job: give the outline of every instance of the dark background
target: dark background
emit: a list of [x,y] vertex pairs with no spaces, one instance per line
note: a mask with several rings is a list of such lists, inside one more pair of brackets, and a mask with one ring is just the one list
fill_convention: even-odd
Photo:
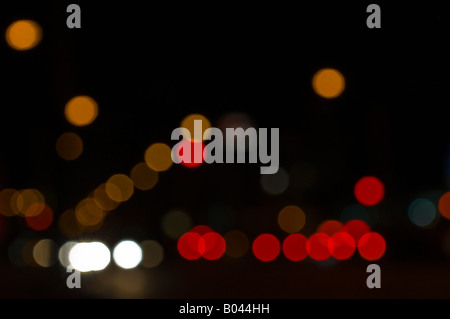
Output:
[[[59,265],[46,269],[10,265],[6,249],[16,236],[27,232],[25,224],[12,219],[10,236],[0,246],[0,296],[16,298],[54,297],[211,298],[407,298],[448,297],[450,293],[449,261],[443,249],[450,223],[443,219],[432,229],[419,229],[408,220],[408,204],[424,192],[447,189],[445,167],[449,142],[447,106],[444,90],[449,84],[445,29],[448,25],[448,14],[436,3],[421,4],[377,2],[382,9],[382,29],[367,29],[366,24],[368,2],[265,3],[248,4],[224,2],[156,5],[149,2],[122,2],[78,1],[82,12],[82,29],[66,28],[66,1],[32,2],[17,1],[0,7],[0,30],[5,30],[14,20],[25,18],[35,19],[44,29],[43,41],[33,50],[22,52],[11,50],[5,41],[1,41],[0,189],[37,187],[48,190],[56,216],[71,207],[114,173],[126,173],[143,158],[144,150],[155,141],[171,144],[170,133],[188,113],[202,113],[215,125],[221,116],[235,110],[251,116],[257,127],[280,127],[280,166],[289,171],[298,162],[308,162],[314,167],[318,177],[310,188],[299,192],[294,179],[286,192],[277,196],[267,195],[260,187],[259,164],[213,164],[191,169],[175,166],[160,175],[160,181],[154,189],[146,192],[136,191],[131,200],[120,206],[99,231],[88,235],[111,246],[124,237],[140,240],[152,238],[163,244],[166,253],[164,262],[155,269],[119,270],[112,262],[106,271],[82,276],[82,289],[70,290],[65,285],[66,271]],[[307,220],[304,233],[311,234],[322,220],[338,218],[343,207],[356,202],[352,193],[355,182],[363,175],[375,175],[384,182],[387,194],[378,207],[380,218],[374,230],[383,234],[387,242],[387,252],[377,263],[382,267],[382,289],[370,290],[365,286],[367,261],[356,255],[347,261],[327,266],[308,261],[293,263],[282,257],[271,263],[260,263],[250,252],[236,260],[225,257],[216,262],[187,262],[178,255],[175,241],[165,238],[160,229],[160,217],[172,208],[190,212],[195,224],[207,224],[207,210],[216,205],[229,206],[235,219],[229,229],[242,229],[251,239],[264,232],[270,232],[281,238],[285,236],[276,223],[276,214],[284,205],[295,204],[305,209]],[[73,95],[91,95],[99,103],[99,116],[91,126],[75,128],[64,119],[64,105]],[[341,70],[347,81],[343,95],[333,100],[322,99],[313,92],[311,82],[312,75],[323,66]],[[83,155],[76,161],[66,162],[57,157],[54,147],[57,136],[66,131],[74,131],[82,137],[85,144]],[[67,241],[55,224],[42,233],[28,233],[29,238],[53,238],[59,245]]]

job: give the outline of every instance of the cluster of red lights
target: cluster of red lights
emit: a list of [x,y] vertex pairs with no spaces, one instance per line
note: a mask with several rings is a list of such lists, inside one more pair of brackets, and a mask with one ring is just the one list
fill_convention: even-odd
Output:
[[362,257],[367,260],[376,260],[381,258],[384,253],[386,248],[386,244],[384,239],[379,233],[371,231],[369,226],[365,222],[358,220],[351,220],[344,225],[337,221],[326,221],[319,227],[317,232],[313,234],[308,238],[303,235],[298,233],[289,235],[281,245],[279,240],[274,236],[270,234],[263,234],[259,236],[254,240],[252,248],[255,257],[262,261],[271,261],[277,258],[281,250],[287,259],[294,261],[299,261],[304,260],[308,256],[313,259],[319,261],[323,261],[333,257],[339,260],[349,259],[357,249]]
[[217,260],[224,255],[226,246],[225,239],[219,234],[213,231],[209,226],[199,225],[179,238],[177,247],[179,252],[182,257],[188,260],[195,260],[202,257],[208,260]]
[[[281,244],[278,238],[271,234],[261,234],[253,241],[252,250],[256,258],[264,262],[274,261],[283,251],[284,256],[291,261],[301,261],[309,257],[318,261],[323,261],[333,257],[338,260],[350,259],[357,249],[360,256],[367,260],[371,261],[380,259],[385,252],[386,244],[383,236],[376,232],[372,232],[370,228],[363,220],[352,220],[344,224],[338,221],[326,221],[319,226],[317,232],[307,238],[301,233],[290,234]],[[196,226],[191,231],[184,234],[178,241],[178,250],[181,256],[188,260],[195,260],[202,257],[209,260],[217,260],[225,253],[226,245],[224,238],[207,226]]]
[[[292,261],[301,261],[309,257],[318,261],[323,261],[332,257],[338,260],[345,260],[351,258],[357,249],[362,258],[371,261],[380,259],[384,255],[386,248],[386,243],[382,235],[371,230],[368,224],[361,220],[351,220],[344,224],[335,220],[328,220],[319,225],[317,231],[308,238],[299,233],[290,234],[281,244],[278,238],[271,234],[261,234],[253,241],[252,250],[256,258],[264,262],[274,261],[282,251],[286,258]],[[189,232],[184,234],[178,241],[178,250],[181,256],[189,260],[194,260],[202,257],[209,260],[219,259],[225,253],[226,245],[224,238],[207,226],[196,226]],[[362,177],[355,185],[354,192],[357,201],[366,206],[372,206],[377,204],[383,199],[385,191],[383,183],[378,178],[371,176]]]

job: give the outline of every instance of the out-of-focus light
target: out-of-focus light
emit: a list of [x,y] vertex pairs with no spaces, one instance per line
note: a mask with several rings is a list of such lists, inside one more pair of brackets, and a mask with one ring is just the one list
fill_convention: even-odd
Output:
[[[177,157],[180,164],[186,167],[191,168],[197,167],[201,165],[204,161],[204,154],[205,144],[202,142],[194,140],[195,139],[190,140],[184,139],[183,141],[179,142],[178,146],[174,150],[175,154]],[[184,153],[186,149],[190,149],[190,159],[186,160]],[[198,162],[195,162],[196,153],[200,155],[196,157],[199,158]]]
[[172,152],[171,148],[167,144],[161,143],[155,143],[146,149],[144,156],[145,162],[148,166],[148,167],[157,172],[161,172],[169,169],[173,163],[171,154]]
[[[205,130],[211,127],[211,124],[209,120],[204,116],[200,114],[190,114],[183,119],[180,126],[187,129],[190,135],[191,136],[185,136],[185,134],[183,134],[184,139],[189,140],[202,141],[203,139],[203,135]],[[200,120],[202,125],[202,130],[198,132],[195,132],[194,128],[195,120]],[[209,137],[209,135],[204,137]]]
[[158,172],[155,171],[149,168],[144,162],[140,162],[133,167],[130,173],[130,177],[133,182],[135,187],[140,190],[149,190],[153,188],[157,184],[158,180]]
[[345,78],[338,70],[330,68],[325,68],[320,70],[313,76],[312,83],[314,91],[320,96],[327,99],[334,98],[338,97],[343,91],[345,87]]
[[96,188],[93,192],[92,194],[92,198],[95,202],[98,207],[105,211],[111,211],[118,207],[119,204],[120,203],[110,198],[106,192],[106,184],[102,184]]
[[226,250],[226,243],[223,237],[219,234],[215,232],[208,232],[202,236],[202,238],[200,241],[200,246],[204,245],[205,248],[199,247],[200,253],[201,251],[203,257],[208,260],[216,260],[222,257]]
[[272,195],[278,195],[284,192],[288,188],[289,184],[289,176],[284,169],[280,167],[276,174],[265,174],[261,176],[261,185],[264,191]]
[[365,234],[369,232],[370,232],[370,228],[364,221],[358,220],[351,220],[344,225],[343,230],[345,232],[349,233],[353,238],[357,246],[361,237]]
[[177,246],[179,252],[182,257],[188,260],[194,260],[203,257],[209,260],[215,260],[220,258],[226,252],[226,243],[224,238],[219,234],[213,231],[210,227],[203,225],[197,225],[188,232],[184,234],[179,238]]
[[108,179],[105,186],[105,190],[109,198],[117,202],[122,202],[126,201],[133,195],[134,191],[134,185],[132,180],[127,176],[123,174],[115,174]]
[[63,159],[69,161],[75,160],[82,154],[83,150],[83,140],[76,133],[70,132],[66,132],[59,136],[56,142],[56,151],[59,156]]
[[413,201],[410,205],[408,211],[408,215],[412,223],[420,227],[424,227],[428,226],[433,223],[436,217],[436,208],[434,204],[430,200],[422,198],[420,198]]
[[27,216],[31,217],[32,216],[36,216],[42,212],[42,211],[45,207],[45,203],[41,202],[35,202],[37,203],[33,203],[27,207],[25,211],[24,210],[24,215]]
[[9,188],[8,188],[1,191],[0,192],[0,214],[1,214],[8,217],[9,216],[13,216],[19,214],[19,211],[16,204],[12,205],[12,199],[15,198],[16,200],[19,194],[17,190]]
[[352,205],[345,206],[340,215],[341,222],[345,223],[351,220],[361,220],[367,223],[370,227],[374,227],[377,223],[379,219],[379,212],[377,206],[370,206],[370,207],[359,204],[352,204]]
[[199,233],[193,232],[187,232],[181,236],[178,240],[177,244],[177,248],[180,255],[184,258],[188,260],[194,260],[199,259],[202,255],[199,249],[199,245],[202,237]]
[[37,267],[39,266],[36,262],[33,253],[34,247],[39,240],[37,239],[31,239],[25,244],[22,250],[22,258],[26,265],[33,267]]
[[377,260],[381,258],[384,254],[386,249],[386,243],[383,237],[379,233],[373,232],[368,232],[361,237],[357,245],[360,255],[365,259],[371,261]]
[[199,234],[202,235],[207,234],[205,233],[213,232],[213,229],[210,227],[206,225],[195,225],[190,231],[190,232],[194,232]]
[[60,247],[58,254],[58,259],[60,263],[63,267],[68,267],[70,264],[69,256],[70,250],[78,243],[74,241],[70,241],[65,243]]
[[372,206],[378,204],[383,198],[385,193],[385,189],[383,184],[378,178],[371,176],[367,176],[360,179],[355,185],[354,190],[354,194],[358,202],[366,206]]
[[139,265],[142,260],[142,250],[140,246],[135,242],[130,240],[126,240],[118,243],[115,247],[113,251],[113,258],[116,264],[120,267],[126,269],[130,269],[134,268]]
[[440,213],[444,218],[449,219],[450,219],[450,192],[447,192],[441,196],[438,203],[438,208]]
[[74,209],[69,209],[64,212],[60,216],[58,220],[58,227],[61,233],[65,236],[69,238],[73,238],[81,234],[82,230],[78,227]]
[[306,245],[307,247],[307,239],[304,235],[300,234],[291,234],[283,241],[282,250],[287,259],[295,262],[300,261],[305,259],[308,255]]
[[65,115],[68,122],[76,126],[85,126],[90,124],[97,118],[98,114],[98,105],[96,101],[92,97],[86,96],[77,96],[68,101],[65,107]]
[[6,38],[7,42],[13,49],[22,51],[31,49],[38,45],[42,38],[42,30],[39,24],[34,21],[30,20],[19,20],[14,22],[7,28],[6,33]]
[[18,196],[13,199],[12,205],[15,205],[19,211],[23,216],[35,216],[41,213],[45,206],[45,202],[44,197],[41,192],[36,189],[26,189],[19,191]]
[[163,216],[161,223],[162,229],[165,235],[173,239],[177,239],[192,228],[192,221],[189,215],[182,211],[170,211]]
[[53,212],[51,208],[47,205],[45,204],[44,208],[42,210],[38,215],[34,216],[25,216],[26,224],[32,229],[37,231],[41,231],[46,229],[52,224],[53,220]]
[[91,198],[85,198],[76,205],[75,212],[75,217],[79,224],[86,226],[94,226],[102,222],[104,218],[104,211],[96,205],[94,200]]
[[327,220],[323,222],[318,226],[317,231],[319,233],[324,233],[330,236],[334,235],[336,233],[341,231],[343,227],[343,225],[341,222],[334,220]]
[[272,261],[276,259],[280,253],[280,243],[278,239],[274,235],[270,234],[261,234],[253,241],[252,250],[256,258],[264,262],[268,262]]
[[281,229],[288,233],[293,233],[298,232],[302,229],[305,224],[305,214],[301,208],[293,205],[289,205],[284,207],[278,214],[278,223]]
[[356,244],[354,239],[349,233],[345,232],[335,232],[331,237],[328,243],[328,246],[331,256],[339,260],[343,260],[348,259],[352,256],[356,248]]
[[328,243],[330,239],[330,235],[323,233],[314,233],[314,234],[310,236],[307,242],[306,248],[309,256],[313,259],[319,261],[327,260],[330,256],[329,248],[328,247]]
[[140,245],[142,249],[143,257],[141,262],[141,266],[148,268],[152,268],[156,267],[163,261],[164,257],[164,250],[161,244],[156,241],[152,240],[144,240]]
[[42,239],[35,244],[33,250],[33,254],[35,262],[39,265],[43,267],[48,267],[52,266],[56,263],[57,257],[57,245],[53,240],[49,239]]
[[98,271],[102,270],[107,267],[111,259],[111,255],[109,250],[107,246],[100,242],[85,242],[83,243],[78,243],[71,248],[69,254],[69,261],[73,268],[81,272]]
[[243,256],[247,252],[249,248],[249,241],[247,236],[242,231],[235,230],[225,233],[224,237],[226,244],[226,249],[225,254],[230,257],[234,258],[238,258]]

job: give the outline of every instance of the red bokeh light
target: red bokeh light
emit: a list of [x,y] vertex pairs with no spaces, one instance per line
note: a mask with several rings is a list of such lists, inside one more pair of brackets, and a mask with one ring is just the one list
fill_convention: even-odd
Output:
[[319,226],[317,230],[318,233],[324,233],[329,235],[330,236],[331,236],[336,233],[341,231],[343,227],[343,223],[340,222],[335,220],[328,220],[323,222],[319,225]]
[[[201,165],[204,161],[203,152],[205,148],[205,144],[203,142],[194,140],[190,140],[184,139],[185,140],[181,141],[178,147],[175,151],[177,156],[179,160],[182,165],[189,168],[193,168]],[[184,149],[187,149],[185,148],[190,148],[191,158],[190,163],[185,162],[183,159]],[[200,151],[201,148],[201,162],[199,163],[194,162],[195,153]]]
[[311,258],[318,261],[322,261],[327,259],[330,257],[330,253],[328,247],[328,243],[330,239],[330,235],[323,233],[316,233],[312,235],[311,235],[307,242],[307,247],[306,245],[307,251],[308,253]]
[[352,236],[346,232],[336,232],[330,239],[328,243],[329,253],[335,258],[340,260],[344,260],[350,258],[353,254],[356,248],[355,242]]
[[205,259],[210,260],[216,260],[222,257],[226,250],[226,246],[225,239],[219,234],[215,232],[210,232],[203,235],[201,240],[204,244],[204,249],[202,254]]
[[354,194],[359,203],[366,206],[372,206],[378,204],[383,198],[385,193],[385,189],[383,184],[378,178],[371,176],[367,176],[360,179],[355,185],[354,190]]
[[200,234],[198,235],[203,235],[210,232],[214,232],[211,227],[204,225],[196,225],[198,226],[194,226],[190,231],[190,232],[194,232]]
[[268,234],[262,234],[257,237],[254,241],[252,247],[253,252],[256,258],[264,262],[268,262],[276,259],[280,252],[280,243],[278,239],[274,235]]
[[354,240],[356,245],[358,245],[358,242],[363,235],[367,233],[371,230],[369,226],[363,221],[359,220],[351,220],[346,223],[343,228],[343,231],[348,233],[352,236]]
[[292,261],[300,261],[305,259],[308,255],[306,247],[308,239],[304,235],[300,234],[290,234],[284,241],[282,247],[283,252],[286,257],[287,258]]
[[384,254],[386,249],[386,243],[382,235],[376,232],[369,232],[362,236],[358,244],[358,250],[361,256],[365,259],[371,261],[377,260],[381,258]]
[[222,257],[226,249],[225,239],[219,234],[213,231],[209,226],[199,225],[194,227],[191,231],[184,234],[178,241],[177,247],[179,252],[182,257],[188,260],[195,260],[203,257],[208,260],[216,260]]
[[179,238],[177,246],[179,252],[182,257],[188,260],[195,260],[201,258],[202,254],[200,250],[203,243],[203,250],[205,245],[201,235],[195,232],[187,232]]
[[46,229],[52,224],[53,220],[53,211],[48,205],[44,204],[45,205],[41,212],[37,215],[33,216],[25,216],[25,220],[28,226],[32,229],[38,231],[44,230]]

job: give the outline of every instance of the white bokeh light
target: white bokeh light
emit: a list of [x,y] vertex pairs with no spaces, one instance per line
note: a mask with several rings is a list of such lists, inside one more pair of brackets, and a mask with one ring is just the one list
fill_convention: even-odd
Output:
[[70,265],[69,256],[70,250],[78,243],[74,241],[68,241],[61,246],[59,250],[58,257],[59,260],[61,265],[65,267],[67,267]]
[[96,271],[102,270],[107,267],[110,262],[110,252],[108,248],[105,244],[98,242],[92,242],[88,243],[79,243],[73,246],[70,251],[69,256],[69,261],[73,268],[81,272]]
[[128,240],[126,240],[118,243],[115,247],[113,251],[113,258],[115,262],[118,266],[122,268],[127,269],[135,268],[141,262],[142,258],[142,250],[140,246],[136,242]]

